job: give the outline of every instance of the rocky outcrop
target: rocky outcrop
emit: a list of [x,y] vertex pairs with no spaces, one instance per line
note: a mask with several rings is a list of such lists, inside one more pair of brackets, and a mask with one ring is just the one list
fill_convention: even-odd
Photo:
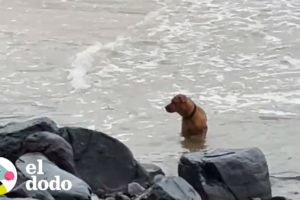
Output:
[[39,119],[30,120],[25,122],[11,123],[8,124],[0,129],[0,156],[8,159],[13,162],[14,162],[23,154],[24,154],[23,146],[23,142],[25,138],[34,133],[39,132],[45,131],[53,133],[58,133],[59,130],[56,124],[51,120],[47,118],[37,118]]
[[49,160],[56,164],[60,168],[73,174],[77,174],[76,173],[73,154],[73,150],[70,144],[60,136],[52,133],[50,132],[36,132],[32,134],[25,138],[22,149],[25,153],[33,152],[37,152],[41,153],[46,156]]
[[127,193],[132,197],[136,197],[144,193],[145,190],[146,189],[139,184],[134,182],[129,184],[128,185],[128,189]]
[[106,195],[121,192],[127,192],[127,185],[132,182],[136,182],[140,184],[144,187],[148,187],[150,183],[150,179],[148,174],[145,170],[134,158],[130,150],[121,142],[103,133],[81,128],[74,128],[66,127],[60,129],[60,135],[70,143],[74,152],[74,159],[77,171],[80,177],[90,185],[94,193],[101,197],[105,197]]
[[180,160],[178,171],[180,176],[189,182],[198,192],[204,200],[217,200],[221,199],[226,200],[239,200],[255,198],[259,198],[263,200],[271,199],[271,187],[270,185],[268,167],[264,155],[258,148],[250,148],[248,149],[240,149],[228,150],[221,149],[210,151],[196,152],[183,155]]
[[[40,118],[26,122],[12,123],[6,125],[0,129],[0,157],[4,157],[14,162],[22,155],[29,152],[37,152],[41,153],[63,170],[74,174],[85,181],[92,189],[94,193],[101,197],[109,196],[121,192],[126,192],[129,183],[135,182],[147,188],[151,183],[149,175],[146,171],[134,158],[130,150],[121,142],[103,133],[82,128],[66,127],[60,128],[51,120],[47,118]],[[19,175],[22,181],[18,181],[18,186],[27,179],[20,174]]]
[[158,166],[154,164],[148,163],[143,163],[141,164],[143,168],[147,171],[152,181],[153,180],[154,180],[157,175],[160,175],[165,176],[165,174],[162,169]]
[[[165,173],[158,166],[151,164],[139,164],[126,146],[118,140],[100,132],[82,128],[70,127],[59,128],[53,121],[47,118],[42,118],[19,123],[11,123],[0,128],[0,157],[4,157],[16,163],[18,171],[18,179],[16,187],[6,196],[1,196],[0,200],[18,199],[31,200],[35,199],[44,200],[88,200],[92,199],[107,200],[214,200],[242,200],[256,198],[263,200],[272,200],[267,162],[262,152],[258,148],[242,149],[224,149],[196,152],[184,154],[181,158],[178,167],[179,177],[165,177]],[[52,180],[58,177],[72,182],[72,189],[65,191],[48,190],[42,191],[28,191],[24,184],[33,178],[26,172],[25,168],[30,163],[37,163],[38,158],[43,160],[43,174],[37,176],[39,180]],[[282,196],[273,199],[284,199]]]

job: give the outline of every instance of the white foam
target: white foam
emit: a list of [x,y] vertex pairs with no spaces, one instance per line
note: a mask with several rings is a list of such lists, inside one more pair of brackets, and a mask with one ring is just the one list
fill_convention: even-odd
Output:
[[298,59],[293,58],[289,56],[284,56],[284,58],[282,58],[290,64],[297,69],[300,69],[300,60]]
[[192,75],[181,74],[181,76],[191,81],[196,81],[195,77]]
[[271,35],[267,35],[264,37],[267,42],[276,43],[277,44],[281,43],[281,39],[277,37]]
[[216,76],[216,80],[220,82],[224,81],[224,75],[221,74]]
[[143,79],[138,79],[133,82],[140,83],[144,83],[146,80],[142,78]]
[[90,84],[86,81],[85,77],[88,69],[92,67],[94,60],[94,55],[102,48],[102,44],[101,43],[97,43],[95,44],[90,46],[83,51],[82,51],[77,54],[75,59],[72,64],[72,69],[68,77],[71,81],[73,88],[78,89],[86,89],[90,87]]
[[27,66],[27,68],[37,68],[41,66],[38,65],[31,65]]
[[[72,64],[72,69],[68,77],[71,81],[72,87],[76,89],[86,89],[90,87],[90,85],[86,79],[87,70],[92,67],[94,59],[94,55],[101,50],[114,50],[117,46],[122,45],[124,41],[128,39],[123,35],[119,35],[115,41],[102,45],[101,43],[97,43],[89,47],[83,51],[77,54],[75,59]],[[98,71],[97,75],[101,77],[112,77],[111,72],[123,72],[127,69],[122,69],[116,65],[110,63],[106,63],[106,66],[99,71]],[[134,29],[152,20],[157,17],[162,9],[159,9],[155,11],[150,13],[144,17],[144,19],[132,26],[128,27],[128,30]],[[135,68],[144,69],[153,69],[157,67],[157,63],[146,63],[148,64],[138,66]],[[63,1],[68,1],[66,0],[60,0]],[[127,52],[131,53],[130,51]]]
[[278,110],[269,110],[261,109],[257,111],[261,114],[268,114],[280,116],[297,116],[297,114],[295,113],[290,112],[286,112]]
[[255,94],[247,95],[249,94],[243,95],[243,98],[249,98],[253,100],[260,101],[264,100],[276,102],[290,104],[300,104],[300,92],[299,90],[297,91],[286,92],[284,93],[280,92],[274,93],[276,92],[270,93]]
[[128,69],[124,69],[119,67],[119,66],[109,63],[111,64],[106,64],[106,66],[102,67],[101,70],[100,70],[95,74],[101,77],[104,77],[109,78],[113,77],[112,73],[117,72],[124,72],[129,71]]

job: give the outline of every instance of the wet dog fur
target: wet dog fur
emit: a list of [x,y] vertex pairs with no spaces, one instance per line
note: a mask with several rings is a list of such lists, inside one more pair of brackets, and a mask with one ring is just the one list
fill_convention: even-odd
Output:
[[202,139],[200,140],[205,140],[208,128],[207,123],[207,117],[205,112],[202,108],[198,106],[188,97],[184,95],[180,94],[178,94],[172,98],[171,103],[168,104],[165,108],[167,112],[172,113],[176,112],[177,113],[182,117],[181,134],[183,137],[187,138],[196,137]]

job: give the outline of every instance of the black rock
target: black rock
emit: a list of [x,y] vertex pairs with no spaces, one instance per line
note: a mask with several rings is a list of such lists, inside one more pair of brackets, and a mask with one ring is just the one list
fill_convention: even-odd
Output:
[[22,143],[27,136],[33,133],[37,132],[46,131],[56,133],[58,133],[58,128],[55,123],[51,120],[47,118],[38,118],[40,119],[36,119],[24,122],[16,123],[10,123],[0,129],[0,157],[4,157],[8,159],[13,162],[14,162],[24,153],[22,147]]
[[153,179],[154,184],[156,182],[162,181],[161,180],[166,176],[160,174],[156,175]]
[[220,149],[212,151],[208,151],[189,153],[186,154],[181,157],[178,169],[179,176],[183,177],[186,180],[195,188],[204,200],[239,200],[255,198],[260,198],[263,200],[271,199],[271,189],[268,168],[264,154],[257,148],[225,150]]
[[193,187],[180,177],[164,177],[161,181],[156,183],[142,195],[135,200],[201,200],[201,198],[197,192],[193,189]]
[[128,194],[132,196],[137,196],[142,194],[145,190],[146,189],[139,184],[135,182],[132,183],[128,184]]
[[144,168],[149,174],[151,179],[154,180],[154,177],[157,175],[161,175],[165,176],[165,174],[162,169],[158,166],[154,164],[144,163],[141,164]]
[[91,187],[94,193],[98,195],[101,198],[111,194],[127,191],[127,185],[132,182],[136,182],[145,187],[149,186],[150,180],[148,173],[144,169],[134,158],[130,150],[121,142],[103,133],[82,128],[72,128],[66,127],[60,129],[61,136],[67,140],[72,146],[74,154],[74,159],[77,171],[81,178],[87,182]]
[[[152,182],[148,174],[145,170],[134,158],[130,150],[121,142],[103,133],[82,128],[69,128],[67,127],[59,129],[54,122],[47,118],[40,118],[25,122],[8,124],[0,129],[0,157],[4,157],[14,162],[22,155],[28,152],[38,152],[42,153],[62,169],[77,175],[89,184],[95,193],[100,197],[104,197],[121,192],[126,192],[128,183],[136,182],[144,187],[148,187]],[[72,152],[68,144],[69,143],[73,150],[75,164],[72,163]],[[18,185],[22,184],[27,177],[19,179],[23,181],[18,181]],[[67,143],[59,137],[56,137],[55,134],[63,137],[68,143]],[[74,164],[77,173],[74,172]]]
[[16,187],[6,195],[11,198],[16,197],[20,197],[25,198],[29,197],[41,200],[55,200],[48,191],[43,191],[39,190],[35,191],[32,190],[30,191],[26,189],[25,183],[22,183],[22,184]]
[[37,152],[41,153],[47,157],[50,161],[56,164],[60,168],[73,174],[75,174],[75,167],[73,154],[73,150],[71,146],[65,139],[58,135],[53,133],[47,132],[37,132],[28,136],[23,143],[23,149],[24,153],[33,152]]
[[26,171],[26,167],[29,164],[35,164],[35,166],[39,166],[37,160],[41,160],[44,162],[42,163],[43,169],[43,174],[35,174],[37,181],[42,180],[49,180],[47,181],[55,180],[57,175],[59,177],[61,182],[68,179],[72,184],[72,188],[69,190],[47,190],[54,198],[56,200],[90,200],[91,196],[91,191],[89,187],[85,182],[73,175],[59,168],[53,163],[46,158],[46,157],[39,153],[31,153],[21,156],[16,162],[16,166],[17,170],[24,174],[27,178],[31,179],[32,175],[28,174]]

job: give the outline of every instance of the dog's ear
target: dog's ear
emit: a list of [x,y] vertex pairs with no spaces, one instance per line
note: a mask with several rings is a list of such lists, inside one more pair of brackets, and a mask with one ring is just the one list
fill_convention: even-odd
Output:
[[187,97],[185,95],[179,94],[178,97],[180,102],[183,103],[187,102]]

